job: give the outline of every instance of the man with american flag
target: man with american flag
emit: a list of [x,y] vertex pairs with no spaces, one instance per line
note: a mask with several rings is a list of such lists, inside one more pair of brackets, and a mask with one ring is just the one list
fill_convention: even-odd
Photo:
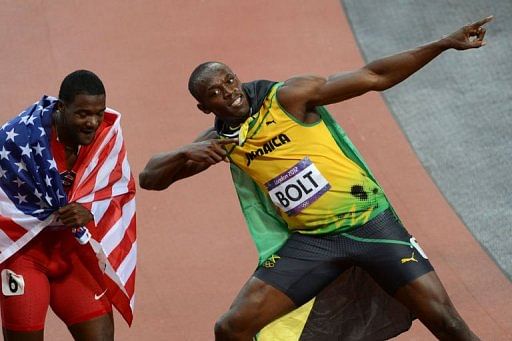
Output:
[[113,304],[130,325],[132,320],[136,257],[137,253],[135,203],[135,185],[128,162],[120,125],[120,113],[106,107],[105,88],[98,76],[88,70],[78,70],[66,76],[61,85],[58,98],[46,96],[3,125],[0,131],[0,263],[2,292],[0,299],[4,337],[8,340],[43,340],[45,317],[49,306],[68,327],[75,340],[114,340]]

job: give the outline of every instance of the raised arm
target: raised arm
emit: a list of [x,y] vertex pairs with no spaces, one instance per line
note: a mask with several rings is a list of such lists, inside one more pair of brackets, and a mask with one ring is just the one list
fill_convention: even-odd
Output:
[[302,76],[289,79],[279,91],[278,98],[282,106],[300,119],[305,121],[305,116],[316,106],[335,103],[361,95],[369,91],[383,91],[401,82],[417,71],[447,49],[463,50],[482,47],[485,43],[483,39],[486,31],[483,26],[494,18],[491,16],[465,26],[453,33],[437,41],[403,52],[374,61],[360,69],[350,72],[335,74],[326,78],[314,76]]
[[229,144],[238,143],[238,139],[225,139],[221,140],[216,138],[217,136],[213,128],[203,133],[192,143],[181,147],[173,151],[160,153],[152,157],[148,162],[144,169],[139,175],[139,183],[142,188],[150,190],[164,190],[177,180],[192,176],[205,170],[212,165],[224,160],[226,156],[226,152],[223,146]]

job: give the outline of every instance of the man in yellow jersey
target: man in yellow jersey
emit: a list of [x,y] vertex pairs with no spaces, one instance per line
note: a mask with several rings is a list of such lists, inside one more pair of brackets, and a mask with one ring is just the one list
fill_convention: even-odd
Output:
[[[260,265],[242,289],[227,313],[220,318],[215,327],[216,340],[250,340],[265,326],[312,299],[350,267],[355,265],[364,269],[380,287],[409,309],[438,339],[469,340],[478,339],[458,314],[423,251],[413,237],[405,230],[396,216],[381,188],[352,144],[322,106],[342,101],[372,91],[383,91],[401,82],[447,49],[465,50],[484,46],[485,24],[493,19],[489,17],[464,27],[437,41],[369,63],[361,69],[328,77],[304,76],[291,78],[284,82],[260,81],[241,83],[228,66],[218,62],[209,62],[199,65],[190,76],[189,89],[198,102],[198,108],[205,113],[215,113],[215,125],[191,144],[153,157],[140,175],[140,186],[147,189],[162,190],[178,180],[198,173],[228,157],[230,162],[235,184],[247,222],[252,230],[260,255]],[[258,234],[257,229],[272,221],[285,226],[288,234],[283,244],[267,245],[271,235]],[[393,336],[393,331],[370,338],[381,339]],[[265,202],[272,203],[263,215]],[[247,205],[250,200],[258,205]]]

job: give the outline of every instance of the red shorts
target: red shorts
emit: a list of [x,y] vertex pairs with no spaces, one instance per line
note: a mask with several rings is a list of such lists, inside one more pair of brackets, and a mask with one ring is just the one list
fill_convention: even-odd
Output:
[[[15,331],[35,331],[44,329],[45,318],[49,305],[61,320],[69,326],[77,323],[84,322],[111,312],[112,306],[105,293],[103,285],[94,278],[84,265],[86,259],[91,262],[89,246],[81,246],[74,238],[70,230],[44,230],[14,255],[0,265],[2,282],[2,292],[0,299],[2,322],[3,328]],[[97,266],[95,261],[91,266]]]

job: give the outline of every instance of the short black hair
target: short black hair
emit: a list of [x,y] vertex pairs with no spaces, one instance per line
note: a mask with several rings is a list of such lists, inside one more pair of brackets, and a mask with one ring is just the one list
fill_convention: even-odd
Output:
[[105,95],[105,90],[104,86],[102,82],[98,76],[92,72],[87,70],[78,70],[71,73],[65,77],[61,84],[59,92],[59,99],[66,103],[70,103],[74,101],[75,96],[79,94],[98,95]]
[[200,102],[200,98],[199,87],[200,83],[205,80],[206,76],[210,74],[214,69],[215,65],[221,66],[225,66],[225,64],[220,62],[214,61],[210,61],[201,64],[196,67],[191,74],[189,79],[188,86],[189,91],[196,100]]

